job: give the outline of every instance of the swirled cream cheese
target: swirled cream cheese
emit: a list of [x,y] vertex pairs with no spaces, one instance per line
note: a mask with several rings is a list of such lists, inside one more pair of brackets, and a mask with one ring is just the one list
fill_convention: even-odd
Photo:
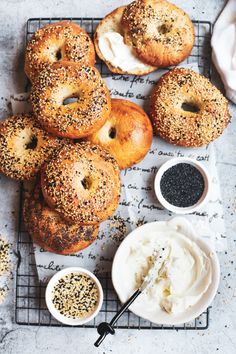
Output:
[[99,37],[98,44],[100,50],[105,59],[111,64],[115,67],[117,67],[124,71],[132,71],[145,69],[147,66],[135,56],[132,48],[124,43],[123,36],[117,32],[106,32]]
[[197,303],[200,298],[207,290],[212,280],[212,273],[210,255],[205,254],[196,243],[177,231],[168,231],[164,229],[159,231],[157,236],[149,235],[143,235],[142,239],[134,243],[131,247],[128,256],[124,261],[129,274],[126,279],[131,283],[132,288],[131,292],[142,284],[144,278],[152,266],[158,254],[159,260],[159,264],[154,278],[137,301],[144,304],[145,308],[149,307],[153,311],[159,310],[175,314],[183,312],[191,306]]

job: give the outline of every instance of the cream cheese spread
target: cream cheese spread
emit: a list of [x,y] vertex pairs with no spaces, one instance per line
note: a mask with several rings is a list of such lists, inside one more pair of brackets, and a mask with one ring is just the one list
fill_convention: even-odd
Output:
[[141,285],[145,276],[154,263],[157,252],[160,258],[159,266],[153,280],[144,291],[138,300],[140,309],[141,304],[152,311],[159,310],[174,314],[182,313],[191,306],[197,303],[202,296],[207,290],[212,280],[212,273],[210,255],[206,255],[196,243],[177,231],[162,228],[155,237],[149,234],[143,235],[143,237],[132,244],[127,256],[124,260],[127,271],[127,283],[129,285],[131,293]]
[[122,35],[117,32],[106,32],[99,37],[98,44],[100,50],[106,61],[107,61],[115,67],[117,67],[124,71],[133,71],[145,69],[147,66],[135,56],[132,48],[124,43],[124,39]]

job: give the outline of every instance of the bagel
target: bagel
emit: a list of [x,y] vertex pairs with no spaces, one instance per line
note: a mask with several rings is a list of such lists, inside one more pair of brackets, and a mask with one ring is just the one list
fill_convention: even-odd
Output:
[[58,212],[68,221],[83,224],[96,224],[106,219],[113,214],[118,205],[119,200],[120,188],[119,168],[115,160],[105,151],[98,146],[92,145],[88,142],[82,142],[74,144],[67,144],[62,147],[57,155],[42,169],[41,180],[43,194],[47,204]]
[[141,161],[147,153],[151,145],[153,135],[151,122],[143,109],[134,103],[127,100],[119,99],[112,99],[111,102],[112,108],[110,116],[102,128],[87,139],[93,143],[101,146],[113,155],[121,169],[125,169]]
[[28,180],[33,178],[41,168],[42,164],[50,159],[54,151],[63,143],[60,138],[54,137],[44,131],[36,120],[29,114],[18,114],[0,122],[0,171],[9,177],[19,180]]
[[[60,62],[52,65],[49,70],[44,70],[39,74],[38,78],[33,85],[31,95],[31,99],[33,111],[42,126],[49,132],[61,137],[67,137],[73,139],[77,139],[85,137],[97,130],[104,124],[110,113],[111,108],[110,103],[110,96],[107,88],[97,69],[89,66],[82,66],[67,62]],[[66,101],[70,98],[75,99],[75,101],[67,104]]]
[[99,24],[95,32],[94,37],[94,43],[97,54],[107,65],[111,72],[121,74],[145,75],[157,69],[157,68],[146,64],[140,60],[135,53],[132,47],[125,44],[123,38],[124,33],[122,28],[121,21],[125,7],[123,6],[118,8],[106,16]]
[[26,47],[25,64],[25,72],[29,79],[33,82],[36,78],[41,70],[55,62],[60,61],[68,61],[75,62],[80,64],[93,66],[95,63],[95,52],[93,44],[87,33],[78,25],[69,21],[63,21],[47,25],[37,30],[29,41]]
[[194,44],[194,27],[190,19],[186,13],[175,5],[163,0],[137,0],[125,7],[122,19],[122,25],[124,32],[125,43],[129,45],[133,46],[139,59],[148,64],[159,67],[166,67],[178,64],[190,55],[192,49]]
[[155,133],[159,135],[167,141],[176,145],[190,147],[198,147],[209,143],[219,137],[229,122],[230,116],[228,104],[227,100],[216,87],[212,85],[208,79],[192,70],[181,68],[175,68],[161,77],[151,96],[150,105],[150,114],[153,124]]
[[33,192],[27,195],[24,201],[23,210],[24,223],[33,241],[45,250],[63,255],[76,253],[89,246],[93,242],[94,242],[98,233],[99,227],[98,225],[83,226],[76,223],[66,223],[57,212],[47,206],[44,200],[39,183],[33,190]]

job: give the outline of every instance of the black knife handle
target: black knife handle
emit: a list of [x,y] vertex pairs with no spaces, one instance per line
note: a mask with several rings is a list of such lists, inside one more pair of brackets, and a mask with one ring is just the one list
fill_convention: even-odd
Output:
[[109,333],[113,335],[114,335],[115,331],[113,327],[113,326],[134,301],[141,293],[141,291],[139,288],[122,306],[115,316],[114,316],[110,322],[111,323],[104,322],[100,323],[97,328],[97,330],[100,335],[96,342],[93,344],[97,347],[98,347]]

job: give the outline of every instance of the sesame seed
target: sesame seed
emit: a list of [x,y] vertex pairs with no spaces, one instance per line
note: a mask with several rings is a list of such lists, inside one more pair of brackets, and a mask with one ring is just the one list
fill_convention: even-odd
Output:
[[95,310],[97,308],[99,299],[99,292],[96,284],[92,278],[87,275],[78,272],[74,272],[66,275],[59,280],[54,287],[52,294],[52,302],[61,315],[74,319],[79,318],[81,319],[89,317]]
[[[33,111],[38,120],[46,130],[51,131],[58,136],[72,138],[81,138],[89,135],[93,131],[98,129],[103,125],[110,113],[111,109],[111,105],[109,91],[97,69],[89,66],[82,66],[71,63],[55,63],[48,69],[42,70],[32,88],[31,99]],[[77,98],[76,102],[66,105],[63,104],[64,99],[73,97]]]
[[[229,122],[230,116],[228,104],[227,100],[216,87],[212,85],[208,79],[194,71],[189,69],[180,68],[176,68],[161,77],[151,96],[150,109],[150,115],[153,122],[155,132],[163,138],[176,145],[194,147],[201,146],[209,143],[221,135],[223,131]],[[183,105],[185,104],[193,108],[186,111]]]
[[48,204],[61,214],[67,220],[73,222],[78,222],[84,224],[92,224],[100,222],[112,215],[118,205],[120,190],[119,168],[114,158],[107,152],[97,145],[93,145],[88,142],[82,142],[73,144],[67,144],[63,146],[55,157],[43,168],[41,176],[42,190]]
[[28,43],[26,49],[25,71],[31,81],[35,81],[36,77],[38,76],[39,72],[51,65],[53,63],[59,61],[68,61],[86,65],[94,65],[95,61],[95,53],[93,44],[87,33],[78,25],[69,21],[62,21],[57,23],[47,25],[37,30]]
[[40,245],[46,250],[60,254],[69,254],[78,252],[87,247],[95,240],[99,229],[99,225],[82,225],[76,222],[74,223],[68,223],[54,210],[47,205],[43,197],[40,184],[37,184],[33,191],[26,196],[24,203],[23,214],[26,227],[34,242]]
[[0,123],[0,170],[9,177],[20,180],[32,179],[40,169],[43,163],[48,161],[56,149],[64,143],[64,140],[54,137],[42,129],[38,122],[34,118],[31,114],[18,114],[5,120]]

